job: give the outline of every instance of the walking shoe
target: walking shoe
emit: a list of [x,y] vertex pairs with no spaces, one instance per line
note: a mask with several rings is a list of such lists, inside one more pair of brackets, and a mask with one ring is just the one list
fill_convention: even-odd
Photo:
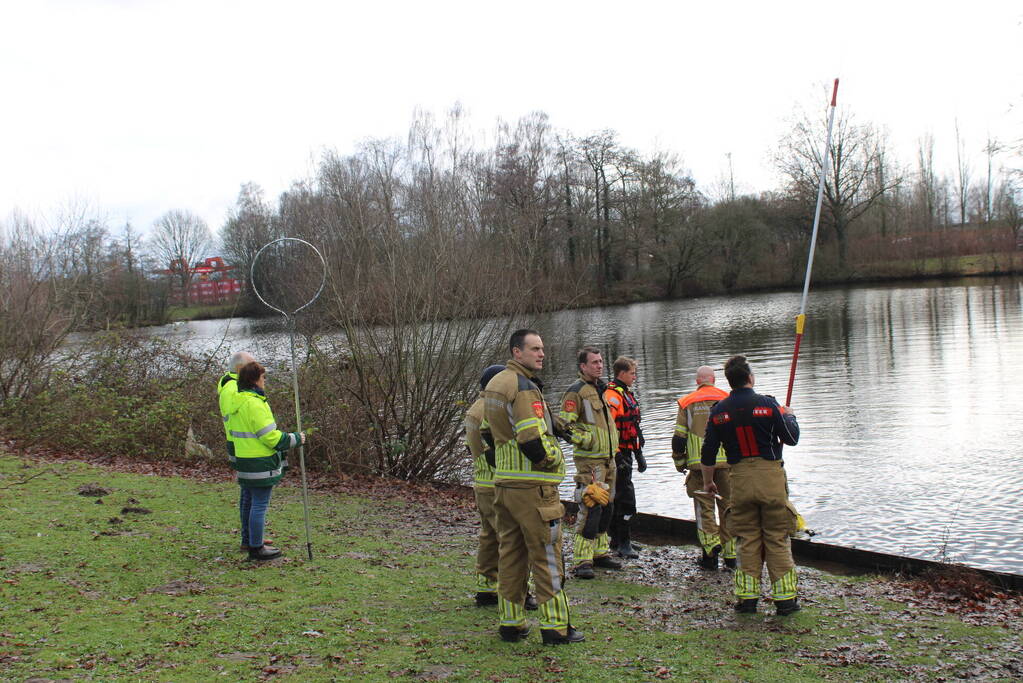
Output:
[[526,638],[530,630],[529,626],[524,626],[520,627],[516,626],[499,626],[499,634],[502,640],[508,642],[517,642]]
[[620,557],[628,559],[636,559],[640,556],[634,548],[630,541],[626,541],[621,544],[618,547],[617,553]]
[[589,562],[585,562],[572,569],[573,576],[578,579],[591,579],[595,578],[595,574],[593,570],[593,563]]
[[623,566],[621,562],[608,555],[598,557],[594,557],[593,566],[613,570],[621,570]]
[[779,616],[786,616],[800,610],[801,608],[796,598],[789,599],[775,601],[776,613]]
[[569,625],[565,635],[560,634],[556,629],[541,629],[542,640],[544,645],[553,645],[577,643],[585,640],[583,633]]
[[735,605],[735,611],[738,613],[752,614],[757,612],[758,598],[753,598],[751,599],[740,599]]
[[534,595],[527,593],[524,603],[524,610],[534,611],[538,609],[538,604],[536,599]]
[[725,568],[732,570],[735,570],[737,567],[737,558],[725,558],[723,560]]
[[475,603],[477,607],[491,606],[498,604],[498,595],[493,592],[477,592],[475,596]]
[[282,555],[281,551],[278,549],[264,544],[262,546],[255,548],[250,547],[248,550],[250,560],[264,561],[274,559]]

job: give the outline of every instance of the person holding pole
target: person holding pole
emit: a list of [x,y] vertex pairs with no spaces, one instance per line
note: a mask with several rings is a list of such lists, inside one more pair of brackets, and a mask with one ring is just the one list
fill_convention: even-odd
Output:
[[724,371],[732,392],[710,409],[701,460],[705,489],[711,496],[718,493],[715,474],[719,449],[724,448],[731,473],[732,498],[726,521],[730,533],[739,539],[738,565],[734,574],[734,588],[737,601],[735,608],[739,613],[755,613],[760,595],[760,578],[765,562],[772,583],[771,592],[777,615],[788,615],[800,609],[797,599],[797,575],[791,551],[790,534],[796,529],[796,512],[789,502],[782,460],[782,444],[796,445],[799,437],[799,427],[794,414],[771,396],[758,394],[753,389],[755,378],[745,356],[737,355],[726,361]]
[[[677,400],[678,412],[672,444],[672,456],[677,470],[683,473],[688,472],[685,482],[687,495],[693,499],[698,539],[701,546],[701,556],[697,563],[702,569],[717,570],[719,555],[723,557],[726,568],[736,568],[736,543],[724,524],[725,513],[730,500],[729,466],[723,449],[719,448],[715,462],[714,481],[719,497],[708,495],[704,489],[704,480],[701,468],[701,452],[711,407],[729,395],[715,386],[716,378],[713,368],[705,365],[696,370],[696,390]],[[718,510],[715,519],[715,502]]]
[[239,502],[242,545],[248,547],[249,559],[260,561],[273,559],[281,555],[280,550],[264,544],[263,534],[266,514],[273,487],[281,480],[286,464],[283,458],[283,452],[305,443],[305,434],[301,432],[290,433],[279,431],[265,395],[265,368],[257,362],[249,362],[239,370],[237,382],[238,391],[233,410],[228,416],[227,425],[230,437],[234,444],[235,458],[232,464],[241,488]]
[[483,392],[485,418],[490,427],[495,449],[494,501],[499,545],[498,582],[499,635],[505,641],[516,642],[527,637],[529,630],[525,620],[525,604],[529,573],[533,575],[541,625],[541,635],[544,645],[582,642],[585,636],[571,625],[568,601],[563,588],[565,576],[562,555],[562,519],[565,512],[557,489],[565,474],[565,460],[553,431],[553,422],[536,373],[542,369],[545,355],[542,340],[535,330],[521,329],[512,333],[509,346],[512,357],[504,369],[491,379]]
[[621,562],[611,557],[608,535],[612,516],[617,467],[614,459],[618,449],[618,430],[604,401],[603,360],[600,350],[592,346],[585,346],[579,352],[577,358],[579,378],[563,395],[557,422],[559,431],[567,435],[574,448],[575,480],[576,485],[575,498],[579,505],[575,530],[573,576],[582,579],[595,579],[594,566],[619,571],[622,567]]
[[614,420],[619,439],[618,450],[615,456],[616,467],[613,516],[609,532],[611,549],[623,558],[634,559],[640,556],[631,543],[631,519],[637,512],[635,489],[632,479],[632,464],[635,457],[638,473],[646,472],[647,464],[642,452],[645,441],[641,427],[641,415],[639,405],[631,389],[637,378],[638,363],[632,358],[622,356],[615,360],[612,367],[614,378],[608,385],[604,393],[604,399]]

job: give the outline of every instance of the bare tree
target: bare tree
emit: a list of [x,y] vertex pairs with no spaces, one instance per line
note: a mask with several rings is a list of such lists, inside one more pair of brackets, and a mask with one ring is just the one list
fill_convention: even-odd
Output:
[[968,215],[967,208],[972,177],[972,172],[969,160],[966,154],[966,144],[961,135],[957,118],[955,124],[956,152],[957,156],[956,179],[956,194],[960,217],[960,224],[965,225],[968,221]]
[[212,236],[209,228],[203,219],[186,210],[170,210],[155,222],[150,245],[154,255],[160,262],[167,264],[181,289],[185,305],[189,305],[189,286],[194,274],[194,267],[197,261],[205,256],[212,243]]
[[[887,193],[898,187],[901,182],[899,177],[877,172],[877,165],[883,162],[884,134],[871,124],[857,124],[849,113],[841,113],[835,121],[830,152],[830,171],[825,184],[824,200],[827,214],[822,216],[822,226],[830,227],[837,239],[839,267],[844,271],[847,265],[847,246],[850,227]],[[776,165],[788,182],[789,192],[803,201],[808,211],[813,212],[822,166],[826,134],[826,118],[810,117],[805,114],[798,115],[790,132],[783,138],[775,159]]]

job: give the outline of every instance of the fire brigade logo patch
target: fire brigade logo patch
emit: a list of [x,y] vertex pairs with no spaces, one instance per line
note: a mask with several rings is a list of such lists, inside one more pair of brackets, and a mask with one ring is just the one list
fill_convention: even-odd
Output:
[[545,415],[544,409],[544,405],[541,401],[537,401],[532,403],[532,407],[533,411],[537,418],[544,419]]
[[577,403],[573,400],[567,400],[564,404],[564,408],[565,412],[574,413],[577,411]]
[[730,421],[730,414],[727,412],[723,412],[713,417],[712,420],[714,424],[719,425],[724,424]]
[[754,408],[752,413],[754,417],[771,417],[773,414],[773,409],[770,407],[759,406]]

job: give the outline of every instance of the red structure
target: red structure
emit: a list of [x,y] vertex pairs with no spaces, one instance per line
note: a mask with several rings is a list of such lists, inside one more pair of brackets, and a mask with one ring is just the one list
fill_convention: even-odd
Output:
[[[191,277],[188,288],[187,305],[213,305],[232,302],[241,294],[243,280],[234,277],[230,274],[236,267],[226,265],[222,257],[211,257],[190,267]],[[167,270],[156,271],[157,273],[170,276],[170,294],[169,298],[171,305],[181,306],[186,304],[181,285],[182,275],[185,265],[181,258],[171,262]]]

